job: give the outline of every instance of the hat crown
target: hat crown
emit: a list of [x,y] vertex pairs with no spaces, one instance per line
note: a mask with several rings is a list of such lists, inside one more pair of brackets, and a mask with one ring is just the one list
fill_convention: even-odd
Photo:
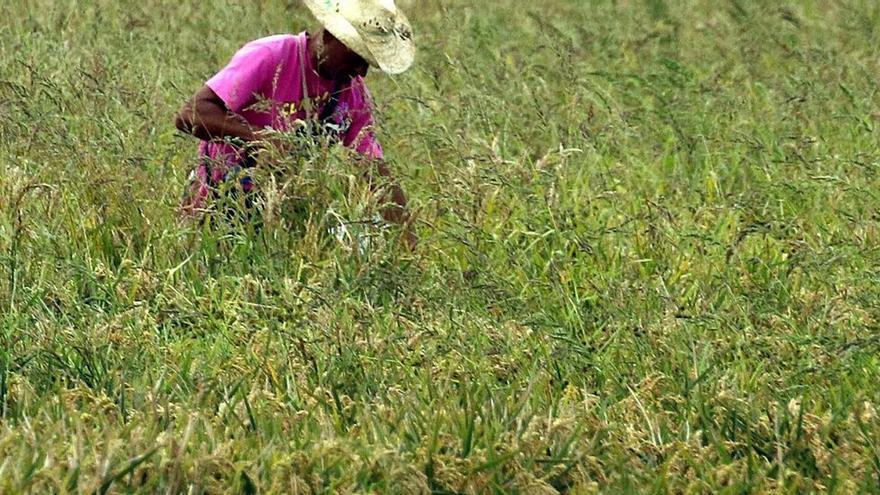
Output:
[[367,17],[383,15],[393,17],[397,12],[397,8],[393,0],[331,0],[326,3],[332,11],[333,10],[347,18],[353,20]]
[[377,35],[389,33],[395,28],[395,20],[398,15],[397,9],[393,0],[337,0],[338,12],[352,24],[364,31]]
[[384,8],[389,11],[394,12],[397,10],[395,5],[394,0],[378,0],[378,4]]

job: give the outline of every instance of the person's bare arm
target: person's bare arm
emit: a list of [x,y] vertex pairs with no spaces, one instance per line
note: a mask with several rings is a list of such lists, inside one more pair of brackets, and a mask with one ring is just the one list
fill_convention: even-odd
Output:
[[184,133],[191,134],[200,139],[208,141],[226,138],[238,138],[247,142],[259,140],[259,132],[252,128],[242,116],[229,111],[221,98],[206,84],[189,99],[178,112],[175,123],[177,128]]
[[372,189],[384,186],[388,188],[381,196],[380,201],[384,204],[382,215],[386,221],[400,225],[404,228],[402,240],[410,249],[415,249],[418,241],[414,229],[413,218],[407,207],[407,199],[404,192],[394,179],[386,163],[381,160],[373,161],[368,159],[368,164],[364,174]]
[[[406,222],[407,218],[407,199],[401,187],[395,181],[386,163],[382,161],[377,161],[375,166],[379,176],[382,178],[382,182],[386,182],[388,186],[388,191],[383,199],[386,203],[390,203],[384,210],[383,215],[387,221],[402,224]],[[372,177],[368,176],[368,180],[373,183]]]

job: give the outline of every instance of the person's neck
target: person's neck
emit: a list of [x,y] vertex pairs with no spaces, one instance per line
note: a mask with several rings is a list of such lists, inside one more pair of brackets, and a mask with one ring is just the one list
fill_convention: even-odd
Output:
[[323,32],[319,30],[317,33],[307,33],[307,50],[312,70],[319,75],[319,68],[321,47]]
[[350,82],[350,81],[337,80],[323,73],[320,66],[324,40],[324,32],[322,28],[315,33],[306,33],[307,39],[307,50],[313,72],[322,79],[333,82],[334,87],[341,87]]

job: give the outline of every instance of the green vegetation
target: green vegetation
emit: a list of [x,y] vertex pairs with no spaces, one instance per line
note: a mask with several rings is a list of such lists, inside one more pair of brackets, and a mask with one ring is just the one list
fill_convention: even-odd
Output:
[[355,223],[374,214],[344,149],[316,149],[258,175],[272,201],[260,228],[180,223],[176,209],[197,143],[173,130],[178,105],[250,38],[314,26],[297,1],[10,0],[0,21],[0,492],[330,493],[871,492],[880,484],[880,251],[880,92],[880,4],[871,0],[693,0],[401,1],[419,34],[420,55],[414,70],[393,79],[374,73],[367,77],[381,117],[379,135],[394,170],[419,212],[419,249],[410,254],[396,242],[397,230],[379,233],[364,254],[324,233],[340,218]]

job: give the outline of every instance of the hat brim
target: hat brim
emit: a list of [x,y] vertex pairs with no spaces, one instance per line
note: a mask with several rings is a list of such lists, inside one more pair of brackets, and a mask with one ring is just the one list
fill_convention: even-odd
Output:
[[[361,32],[344,17],[332,9],[328,9],[326,0],[303,0],[303,2],[321,24],[326,29],[350,49],[365,59],[371,66],[376,67],[388,74],[398,74],[407,70],[412,64],[415,54],[415,45],[412,39],[404,39],[391,33],[380,36],[372,36]],[[399,10],[395,15],[404,22],[408,22]]]

